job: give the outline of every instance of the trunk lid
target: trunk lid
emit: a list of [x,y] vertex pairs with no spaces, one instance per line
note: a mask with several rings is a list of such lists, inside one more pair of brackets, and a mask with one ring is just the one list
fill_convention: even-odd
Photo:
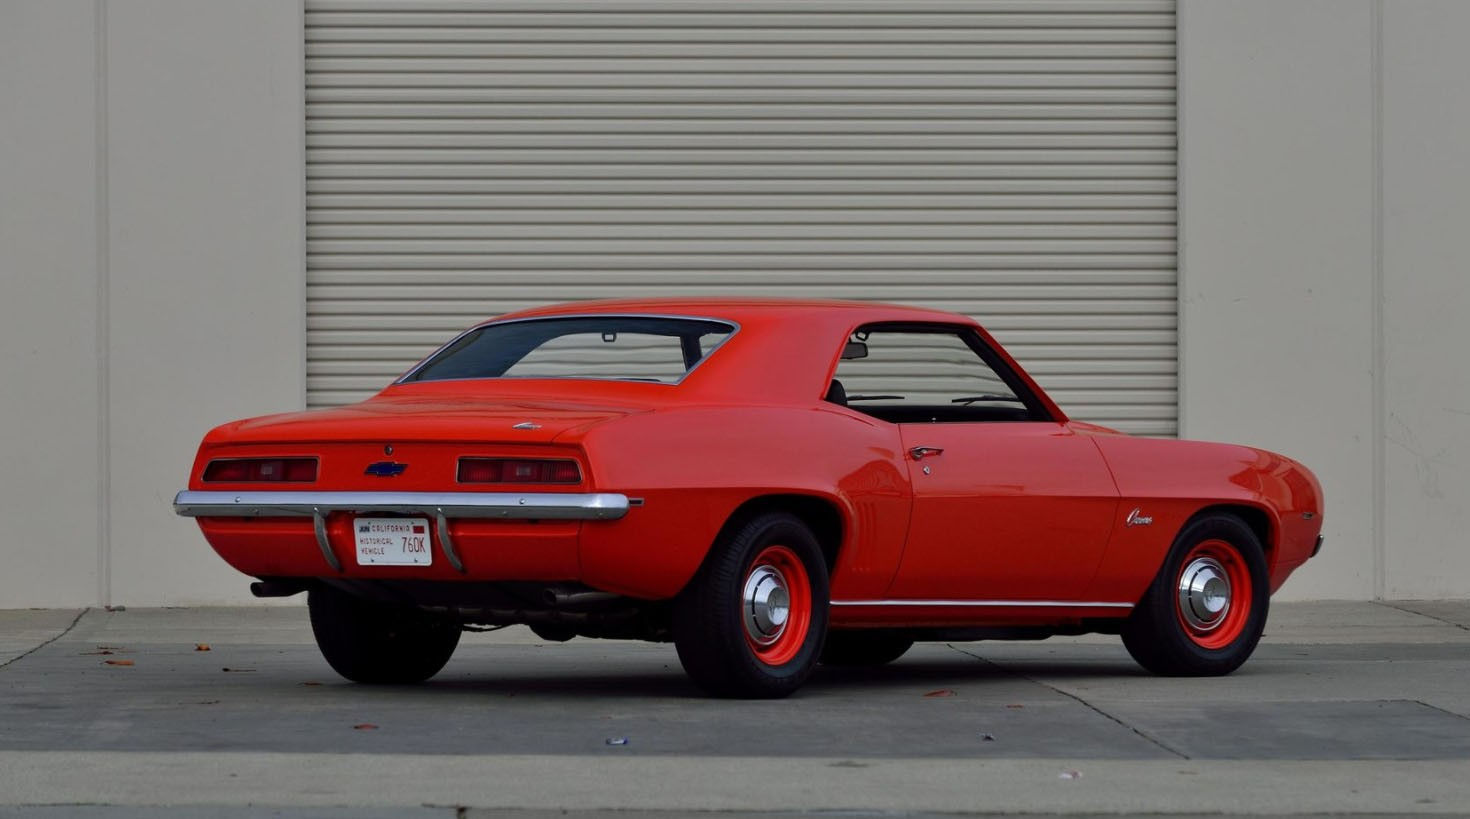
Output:
[[380,396],[361,403],[338,408],[269,416],[246,420],[230,429],[226,438],[231,444],[337,442],[393,442],[412,441],[547,444],[563,433],[649,409],[648,408],[511,397]]

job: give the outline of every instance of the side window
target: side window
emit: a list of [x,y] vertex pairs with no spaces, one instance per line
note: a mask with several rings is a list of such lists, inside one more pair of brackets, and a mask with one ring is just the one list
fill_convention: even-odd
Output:
[[846,404],[853,409],[895,423],[1013,421],[1040,420],[1045,417],[1002,376],[959,331],[872,328],[858,331],[849,342],[834,376],[841,384]]

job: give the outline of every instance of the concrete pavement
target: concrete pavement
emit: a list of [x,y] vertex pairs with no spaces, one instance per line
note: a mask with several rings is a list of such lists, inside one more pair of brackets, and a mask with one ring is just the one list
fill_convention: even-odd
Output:
[[1135,666],[1114,637],[1055,638],[1038,643],[923,644],[889,668],[860,672],[822,669],[797,696],[777,703],[706,700],[685,681],[671,646],[584,640],[550,645],[521,628],[469,636],[444,672],[424,687],[370,688],[344,683],[319,659],[302,608],[0,612],[0,817],[81,815],[290,815],[535,816],[521,811],[716,810],[763,816],[794,812],[880,813],[1447,814],[1470,814],[1470,602],[1279,603],[1255,658],[1229,678],[1185,680],[1150,677]]

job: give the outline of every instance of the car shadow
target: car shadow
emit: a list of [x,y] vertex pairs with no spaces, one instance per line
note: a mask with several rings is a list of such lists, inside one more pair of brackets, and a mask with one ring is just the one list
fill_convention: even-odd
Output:
[[898,662],[875,668],[859,668],[820,666],[807,684],[832,687],[910,686],[917,683],[966,683],[1029,680],[1034,677],[1059,678],[1110,678],[1147,676],[1147,672],[1129,661],[1055,662],[998,662],[973,658],[957,658],[953,661]]
[[[578,669],[536,673],[495,671],[492,667],[469,665],[449,669],[424,684],[403,686],[360,686],[338,679],[320,681],[324,685],[365,692],[402,690],[435,697],[571,698],[680,699],[707,699],[707,695],[695,687],[675,661],[657,672]],[[918,689],[922,693],[960,686],[992,686],[1035,678],[1066,679],[1140,677],[1148,673],[1128,661],[994,663],[956,654],[954,660],[902,660],[876,668],[819,666],[794,697],[807,697]]]

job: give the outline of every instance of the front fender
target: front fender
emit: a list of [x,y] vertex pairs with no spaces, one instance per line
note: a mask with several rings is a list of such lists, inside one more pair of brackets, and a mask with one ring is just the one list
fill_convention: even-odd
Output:
[[1089,595],[1105,595],[1094,599],[1137,599],[1157,572],[1178,532],[1190,518],[1210,507],[1241,507],[1254,510],[1267,519],[1266,551],[1273,592],[1309,556],[1321,526],[1321,494],[1315,478],[1304,466],[1273,452],[1238,445],[1101,435],[1093,437],[1113,472],[1122,500],[1119,513],[1124,518],[1136,509],[1154,521],[1149,526],[1130,526],[1120,518],[1111,538],[1102,568]]

